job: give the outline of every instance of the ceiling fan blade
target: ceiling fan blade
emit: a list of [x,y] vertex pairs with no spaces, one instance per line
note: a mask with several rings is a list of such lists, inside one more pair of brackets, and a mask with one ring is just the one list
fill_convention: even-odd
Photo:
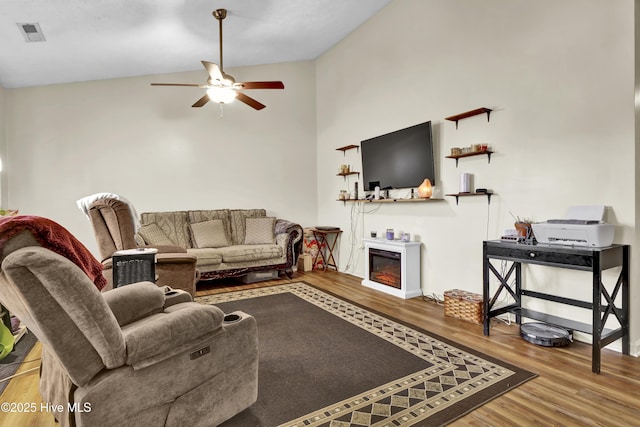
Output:
[[241,86],[242,89],[284,89],[284,84],[280,81],[263,81],[261,82],[246,82],[236,83],[236,86]]
[[149,85],[156,86],[179,86],[196,87],[200,87],[203,85],[197,84],[191,84],[171,83],[152,83]]
[[202,63],[206,69],[210,77],[213,81],[222,81],[223,77],[222,73],[220,69],[216,64],[206,61],[203,60]]
[[238,92],[236,98],[237,99],[242,102],[257,110],[260,110],[266,107],[265,105],[250,97],[240,92]]
[[192,107],[196,108],[204,106],[210,99],[208,95],[206,93],[205,95],[193,104]]

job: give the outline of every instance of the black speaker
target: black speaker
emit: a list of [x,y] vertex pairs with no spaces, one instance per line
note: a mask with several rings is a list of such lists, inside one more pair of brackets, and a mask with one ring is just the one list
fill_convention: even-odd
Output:
[[358,182],[355,182],[354,197],[354,199],[358,200]]

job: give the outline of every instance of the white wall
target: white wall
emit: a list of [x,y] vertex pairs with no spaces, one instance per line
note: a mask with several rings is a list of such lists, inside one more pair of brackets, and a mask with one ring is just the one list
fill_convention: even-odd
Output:
[[[305,224],[338,225],[344,229],[339,259],[341,270],[363,275],[361,238],[371,230],[395,229],[409,232],[423,241],[422,289],[427,295],[455,288],[481,292],[481,241],[496,238],[514,223],[509,213],[537,221],[563,216],[569,204],[604,204],[609,206],[608,221],[617,225],[616,243],[638,244],[635,228],[638,216],[634,136],[634,1],[587,0],[397,0],[316,61],[230,69],[238,80],[283,79],[286,91],[254,91],[254,95],[269,106],[259,113],[239,104],[226,109],[222,120],[215,107],[196,110],[189,107],[199,96],[197,89],[148,87],[151,81],[201,82],[205,73],[197,72],[0,91],[5,103],[7,161],[2,183],[10,187],[3,204],[27,214],[45,215],[63,224],[95,252],[95,245],[90,225],[75,206],[75,199],[99,191],[112,191],[128,197],[140,211],[233,207],[265,207],[273,214]],[[436,144],[439,202],[367,206],[371,213],[351,215],[354,205],[335,201],[340,189],[353,188],[353,183],[335,175],[341,162],[360,168],[358,152],[339,153],[335,148],[432,119]],[[582,272],[526,267],[526,281],[540,291],[588,300],[590,287]],[[489,187],[496,192],[489,207],[483,197],[461,199],[460,206],[442,194],[457,191],[460,172],[473,172],[477,186]],[[479,142],[489,143],[496,151],[489,165],[484,157],[462,159],[457,169],[453,161],[445,158],[451,148]],[[482,106],[495,109],[489,124],[483,115],[460,122],[460,130],[442,118]],[[589,313],[548,305],[543,309],[589,322]],[[640,348],[640,318],[631,316],[632,353]],[[632,313],[640,309],[640,298],[632,285]],[[640,283],[640,274],[632,267],[631,284]],[[638,265],[638,251],[633,251],[633,265]]]
[[203,95],[198,88],[150,87],[149,82],[205,82],[205,71],[19,89],[4,89],[7,100],[9,206],[20,209],[21,213],[49,217],[65,226],[96,254],[97,248],[90,224],[76,206],[76,199],[97,192],[113,192],[129,198],[139,212],[171,210],[230,208],[266,208],[269,214],[308,225],[316,223],[315,162],[311,154],[315,149],[315,77],[313,62],[299,62],[227,70],[239,81],[283,80],[286,90],[255,90],[248,94],[267,105],[265,109],[257,111],[237,102],[224,108],[224,119],[216,103],[197,110],[189,106]]
[[7,185],[5,177],[4,167],[6,164],[6,137],[7,133],[6,130],[5,97],[5,90],[0,84],[0,159],[3,163],[3,169],[0,173],[0,207],[8,209],[6,195],[7,195]]
[[[422,289],[425,294],[442,296],[447,289],[459,288],[482,293],[482,240],[499,238],[504,229],[513,228],[512,214],[538,221],[564,216],[569,205],[600,204],[608,205],[608,221],[617,225],[616,243],[633,243],[635,238],[634,55],[633,1],[569,0],[484,0],[396,0],[317,61],[318,197],[318,221],[347,229],[340,245],[340,268],[361,276],[364,272],[359,238],[373,230],[381,232],[388,228],[411,233],[422,241]],[[336,173],[341,163],[352,163],[354,170],[362,170],[356,151],[344,155],[335,148],[425,121],[433,121],[437,160],[437,195],[459,192],[459,173],[473,172],[477,187],[487,187],[496,192],[489,207],[485,197],[461,198],[458,207],[453,198],[428,203],[365,205],[371,213],[355,216],[359,221],[353,233],[352,205],[335,202],[340,188],[353,189],[353,178],[347,185]],[[589,274],[539,267],[526,267],[526,281],[540,291],[589,300],[591,291]],[[485,156],[462,159],[457,169],[453,160],[444,158],[452,148],[481,142],[488,143],[496,151],[489,165]],[[480,107],[494,108],[490,124],[484,115],[460,121],[458,131],[445,117]],[[543,310],[589,322],[590,312],[547,303]],[[640,318],[632,318],[632,350],[637,353],[640,343]],[[632,284],[640,276],[632,269]]]

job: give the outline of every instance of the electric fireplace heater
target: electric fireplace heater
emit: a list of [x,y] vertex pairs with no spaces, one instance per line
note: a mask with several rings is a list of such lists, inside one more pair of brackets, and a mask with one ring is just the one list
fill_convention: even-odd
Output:
[[369,276],[370,280],[389,286],[399,289],[401,289],[401,278],[402,280],[401,262],[402,254],[398,252],[394,252],[380,249],[371,248],[369,251]]
[[362,281],[362,285],[405,299],[421,296],[422,292],[420,278],[421,273],[420,260],[421,242],[403,242],[399,240],[373,239],[364,238],[363,242],[365,247],[365,277]]

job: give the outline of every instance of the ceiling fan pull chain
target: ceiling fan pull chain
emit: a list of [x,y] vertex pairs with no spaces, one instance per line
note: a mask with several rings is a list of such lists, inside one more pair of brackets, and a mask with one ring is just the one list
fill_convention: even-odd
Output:
[[219,104],[220,108],[220,118],[223,118],[224,108],[224,103],[221,103]]

